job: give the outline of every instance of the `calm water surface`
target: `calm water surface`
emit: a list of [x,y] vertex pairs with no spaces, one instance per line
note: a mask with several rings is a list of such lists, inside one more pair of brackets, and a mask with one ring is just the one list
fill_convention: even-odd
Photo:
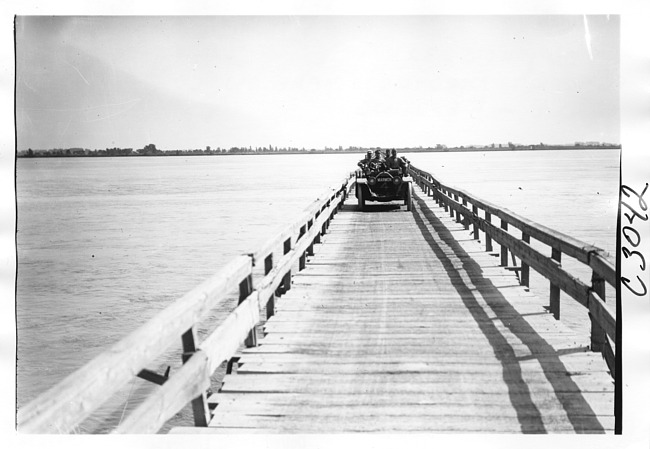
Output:
[[[18,250],[17,314],[18,318],[18,401],[19,407],[45,391],[222,267],[233,257],[247,251],[270,237],[324,191],[354,169],[361,154],[291,155],[265,156],[119,158],[21,159],[17,160]],[[413,164],[440,177],[442,181],[468,191],[540,223],[596,245],[614,254],[618,179],[618,150],[556,152],[424,153],[406,155]],[[129,410],[153,387],[138,378],[105,408],[101,421],[90,421],[82,426],[83,431],[104,432],[120,421],[127,398]],[[160,361],[161,366],[179,361],[176,353]],[[174,420],[184,422],[189,416],[186,410]]]

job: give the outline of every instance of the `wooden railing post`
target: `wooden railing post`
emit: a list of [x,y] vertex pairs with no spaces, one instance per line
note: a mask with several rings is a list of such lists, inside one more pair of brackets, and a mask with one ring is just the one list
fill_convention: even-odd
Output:
[[[195,427],[207,427],[210,419],[210,413],[207,399],[207,395],[204,390],[199,397],[194,398],[191,402],[193,413]],[[192,327],[182,335],[182,349],[183,347],[182,360],[184,365],[196,351],[196,340],[194,327]]]
[[[317,233],[314,239],[314,243],[316,244],[320,244],[321,242],[321,236],[322,232],[318,232],[320,233]],[[318,211],[315,215],[315,220],[316,218],[317,220],[321,213],[321,211]]]
[[[276,296],[275,293],[272,293],[267,303],[266,308],[266,315],[267,319],[271,317],[275,314],[275,300]],[[264,272],[266,276],[272,271],[273,267],[273,252],[265,258],[264,265]]]
[[[280,296],[290,290],[291,286],[291,281],[292,271],[289,269],[283,278],[282,282],[276,291],[276,295]],[[291,236],[283,243],[283,253],[284,255],[288,254],[291,250],[292,246],[291,241]]]
[[[520,280],[522,285],[529,287],[529,283],[530,269],[529,265],[522,261],[521,264],[521,278]],[[522,231],[522,241],[529,244],[530,242],[530,236]]]
[[[337,214],[339,210],[342,206],[342,201],[341,201],[337,203],[336,207],[334,207],[331,213],[330,217],[333,219],[333,217]],[[339,194],[335,194],[332,198],[333,199],[335,199],[338,195]]]
[[[311,242],[307,249],[307,255],[309,256],[313,256],[314,254],[314,246],[315,240]],[[313,224],[313,219],[311,219],[308,221],[307,228],[309,230],[312,228]]]
[[[469,229],[469,220],[467,217],[467,216],[462,217],[465,219],[463,221],[464,225],[464,229],[467,230]],[[465,210],[467,210],[467,201],[464,197],[463,199],[462,204]]]
[[[602,352],[606,343],[606,335],[604,330],[597,322],[590,312],[589,314],[591,325],[591,350],[594,352]],[[604,302],[606,299],[606,291],[605,280],[594,271],[593,270],[591,279],[592,285],[592,289]]]
[[[457,210],[456,211],[456,222],[459,223],[461,222],[461,216],[460,209],[459,209]],[[454,194],[453,198],[457,205],[458,205],[458,201],[459,199],[457,194]]]
[[[506,246],[502,242],[501,247],[501,257],[500,262],[501,266],[508,266],[508,250]],[[509,230],[508,229],[508,222],[503,219],[501,219],[501,228],[505,231]]]
[[[306,257],[307,251],[305,250],[301,255],[299,259],[299,271],[302,271],[306,266]],[[302,238],[302,237],[306,232],[306,225],[303,225],[300,229],[299,235],[298,239]]]
[[[473,236],[474,240],[478,240],[479,238],[479,225],[477,220],[473,224]],[[472,205],[472,209],[473,217],[476,219],[478,216],[478,208],[476,205]]]
[[[445,212],[447,212],[451,209],[449,206],[449,197],[447,197],[447,191],[443,189],[440,189],[440,200],[442,201],[442,205],[445,209]],[[453,211],[450,215],[450,217],[454,217]]]
[[[492,252],[493,250],[492,241],[491,237],[488,232],[489,227],[486,227],[486,234],[485,238],[486,240],[485,244],[486,246],[486,252]],[[491,213],[486,211],[485,214],[485,221],[489,224],[491,224]]]
[[[320,235],[322,236],[326,234],[329,224],[329,216],[323,223],[321,229],[321,231]],[[327,204],[325,204],[321,210],[321,214],[329,205],[329,201]]]
[[[550,286],[550,310],[556,320],[560,320],[560,288],[551,281]],[[552,259],[558,263],[558,266],[560,266],[561,258],[561,250],[552,247]]]
[[[332,219],[333,214],[331,212],[325,222],[325,231],[327,231],[329,229],[330,223]],[[328,208],[329,208],[331,203],[331,199],[329,200],[328,200],[325,207]]]
[[[239,299],[238,304],[241,304],[253,291],[253,284],[252,275],[248,275],[239,285]],[[245,341],[246,347],[253,347],[257,346],[257,337],[256,326],[254,326],[248,335]]]

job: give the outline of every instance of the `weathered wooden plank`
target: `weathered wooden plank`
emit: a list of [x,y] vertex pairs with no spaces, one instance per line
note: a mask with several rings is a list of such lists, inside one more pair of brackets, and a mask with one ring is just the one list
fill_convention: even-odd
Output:
[[[293,403],[279,404],[269,404],[264,402],[246,403],[233,402],[227,403],[219,403],[217,410],[219,417],[228,414],[246,414],[262,416],[282,416],[290,419],[311,416],[319,419],[327,417],[346,417],[354,421],[359,419],[388,416],[397,417],[409,417],[416,421],[428,418],[437,420],[451,415],[463,416],[469,419],[481,419],[486,416],[496,416],[514,418],[530,418],[543,416],[543,420],[552,420],[558,422],[567,422],[567,410],[557,406],[557,401],[548,401],[542,404],[538,403],[521,406],[516,406],[511,403],[508,397],[493,397],[496,401],[492,403],[477,403],[468,398],[467,402],[458,401],[452,402],[440,402],[401,404],[351,404],[343,405],[321,404],[297,404]],[[585,404],[568,409],[572,416],[591,417],[598,420],[611,414],[598,415]],[[218,426],[218,417],[211,425]]]
[[[417,290],[409,288],[398,289],[388,292],[385,287],[391,287],[390,283],[378,282],[374,284],[356,284],[348,288],[345,284],[338,284],[334,278],[331,286],[294,282],[294,286],[298,285],[306,288],[287,293],[284,298],[296,299],[292,303],[300,304],[314,302],[332,303],[338,299],[339,303],[343,306],[354,306],[361,303],[390,301],[396,303],[434,305],[448,303],[462,304],[462,299],[482,300],[486,303],[504,304],[513,299],[527,300],[529,304],[536,305],[543,304],[538,296],[534,296],[529,292],[512,285],[492,285],[482,289],[475,285],[465,285],[460,289],[448,289],[424,283],[415,283],[423,289]],[[401,287],[401,284],[391,286]],[[286,304],[288,300],[281,303]],[[344,295],[343,300],[340,295]]]
[[[324,307],[319,307],[316,301],[303,303],[294,305],[284,302],[276,309],[293,314],[299,314],[322,313],[325,319],[330,315],[338,316],[343,315],[352,317],[363,316],[378,316],[382,313],[371,308],[375,306],[393,306],[401,309],[395,315],[413,316],[412,313],[421,313],[423,317],[428,316],[437,317],[443,319],[454,315],[465,316],[469,313],[481,311],[488,313],[492,312],[500,317],[509,315],[518,316],[518,312],[524,311],[533,313],[542,312],[544,308],[538,304],[527,306],[521,303],[517,309],[504,303],[486,304],[481,298],[476,298],[470,303],[464,304],[460,298],[454,301],[439,300],[439,306],[433,301],[428,302],[410,303],[399,301],[376,301],[360,298],[358,304],[345,306],[338,309],[334,306]],[[447,316],[440,316],[447,312]]]
[[499,358],[493,353],[479,359],[475,355],[459,353],[455,355],[453,360],[442,361],[439,355],[427,352],[421,353],[416,356],[407,353],[391,354],[383,353],[368,357],[350,352],[333,357],[329,354],[274,353],[240,354],[240,363],[266,363],[270,364],[290,362],[302,362],[318,364],[325,364],[350,363],[354,364],[377,363],[410,363],[416,361],[422,363],[437,363],[468,364],[479,363],[506,366],[510,364],[537,363],[544,367],[558,361],[565,364],[568,370],[574,364],[594,363],[596,367],[605,369],[601,355],[591,352],[587,347],[579,347],[569,351],[562,352],[555,354],[535,354],[534,356]]
[[240,362],[237,374],[323,374],[333,375],[340,374],[369,374],[388,373],[405,374],[409,373],[468,374],[484,374],[488,373],[499,374],[507,370],[514,369],[531,372],[574,373],[579,374],[585,372],[605,371],[602,361],[595,360],[583,361],[579,365],[575,363],[571,364],[558,360],[548,360],[541,365],[536,359],[512,362],[495,360],[482,363],[466,359],[457,363],[447,360],[438,362],[432,361],[420,361],[416,358],[404,363],[390,362],[381,363],[373,360],[360,359],[353,362],[332,362],[330,357],[313,360],[304,359],[300,361],[290,362],[289,361],[273,363],[256,361],[252,362]]
[[[366,338],[367,343],[363,343],[358,347],[368,346],[372,344],[379,344],[387,346],[396,345],[409,345],[413,347],[426,346],[433,344],[448,344],[453,345],[466,334],[465,343],[459,343],[459,348],[470,344],[476,344],[495,347],[494,343],[490,343],[490,339],[499,339],[511,346],[523,344],[527,346],[547,344],[558,345],[571,343],[576,344],[579,339],[578,335],[569,336],[558,334],[552,334],[541,336],[537,333],[529,332],[514,333],[505,331],[488,331],[484,332],[480,329],[472,329],[476,335],[468,335],[468,333],[457,332],[449,334],[442,331],[438,332],[414,331],[409,334],[403,333],[397,336],[390,332],[380,332]],[[297,344],[309,344],[313,347],[328,345],[332,347],[342,347],[349,346],[351,337],[360,338],[362,334],[357,332],[351,332],[346,335],[332,334],[300,337],[300,334],[280,334],[270,333],[261,341],[262,345],[278,344],[282,345]],[[421,336],[422,341],[410,344],[417,336]]]
[[[502,341],[488,345],[465,344],[455,348],[445,344],[437,345],[434,339],[428,344],[424,343],[419,346],[411,345],[404,347],[404,344],[397,343],[393,344],[383,344],[379,346],[365,345],[357,348],[355,354],[366,357],[374,357],[379,354],[411,354],[414,358],[426,352],[448,357],[452,357],[458,351],[462,351],[466,354],[480,357],[487,352],[496,352],[500,354],[507,354],[513,357],[520,357],[543,354],[555,354],[559,351],[571,350],[576,347],[578,341],[569,341],[556,344],[557,349],[550,348],[547,344],[538,348],[506,341]],[[318,355],[329,354],[336,356],[350,352],[349,348],[320,345],[294,343],[296,344],[275,344],[261,345],[255,348],[245,349],[245,353],[257,353],[261,354],[274,353],[293,353],[314,354]]]
[[[461,313],[447,314],[446,316],[433,314],[429,315],[423,312],[419,312],[421,316],[419,321],[415,322],[412,316],[396,314],[391,318],[390,322],[385,322],[387,326],[397,323],[409,322],[413,327],[424,326],[428,324],[444,326],[447,322],[461,322],[473,324],[484,323],[489,323],[496,319],[510,322],[517,321],[513,324],[524,323],[530,323],[534,321],[538,315],[527,317],[525,321],[515,313],[504,314],[488,313],[487,312],[480,317],[475,317],[465,316]],[[336,325],[336,323],[344,323],[353,324],[364,320],[370,323],[376,323],[379,316],[367,315],[367,316],[347,314],[339,319],[335,314],[331,316],[313,311],[298,312],[284,311],[281,316],[278,316],[274,323],[285,322],[295,322],[308,321],[314,324],[314,326],[325,326]],[[314,322],[319,316],[323,318],[317,322]]]
[[[542,335],[532,332],[522,332],[514,333],[505,331],[493,330],[485,331],[478,328],[467,328],[464,332],[460,329],[446,334],[444,329],[417,328],[409,333],[409,329],[405,328],[379,327],[379,331],[375,333],[373,326],[365,326],[360,330],[348,332],[340,328],[331,332],[308,335],[310,330],[306,327],[299,332],[288,331],[282,332],[277,332],[266,330],[267,334],[262,343],[263,345],[278,344],[288,345],[293,344],[309,344],[315,347],[326,343],[334,347],[346,346],[345,344],[368,333],[373,334],[365,339],[369,341],[386,346],[401,345],[409,345],[413,347],[446,344],[454,346],[453,342],[463,339],[463,336],[467,336],[466,343],[460,347],[471,344],[489,346],[491,341],[499,339],[505,342],[516,342],[513,344],[524,344],[530,347],[546,344],[557,345],[567,344],[586,345],[589,341],[589,335],[564,335],[552,329]],[[419,335],[422,340],[419,344],[412,345],[409,343]],[[468,336],[474,332],[476,336]]]
[[[430,336],[431,338],[440,337],[445,333],[445,321],[440,319],[422,324],[413,325],[412,320],[402,316],[399,321],[379,322],[371,318],[361,319],[351,319],[339,322],[334,321],[334,319],[314,325],[313,320],[308,317],[295,321],[295,330],[279,329],[279,331],[286,333],[288,338],[292,333],[303,333],[311,330],[318,332],[321,328],[328,331],[322,338],[329,338],[336,333],[347,335],[351,338],[367,332],[376,333],[379,339],[382,335],[407,334],[413,335],[420,334]],[[549,325],[542,327],[535,326],[534,330],[530,329],[529,323],[523,323],[511,324],[508,319],[503,320],[489,317],[476,323],[468,320],[453,320],[458,322],[447,333],[458,339],[470,333],[475,333],[491,339],[506,334],[517,336],[527,341],[542,342],[548,331],[548,337],[564,337],[568,340],[575,341],[588,341],[589,335],[574,333],[562,334],[559,328]],[[264,331],[268,336],[274,333],[276,326],[264,327]],[[287,325],[292,324],[293,320],[281,322]],[[395,337],[399,340],[408,337]]]
[[585,432],[604,433],[605,429],[612,429],[613,421],[605,417],[601,418],[591,416],[577,417],[571,422],[565,420],[541,420],[537,417],[502,417],[498,415],[483,416],[478,419],[474,416],[449,415],[435,419],[404,417],[386,415],[354,420],[344,417],[296,416],[289,419],[281,417],[228,414],[214,419],[212,426],[274,429],[285,432],[308,432],[312,433],[361,431],[366,432],[405,432],[422,431],[437,432],[441,431],[460,432],[487,432],[491,433],[514,432],[545,433],[550,431]]
[[[389,337],[368,339],[366,343],[353,346],[356,353],[369,357],[379,352],[386,353],[396,353],[400,352],[416,355],[426,351],[442,355],[451,359],[457,351],[463,351],[469,354],[479,354],[485,351],[493,351],[504,356],[512,354],[553,354],[558,352],[547,345],[562,349],[573,348],[581,342],[577,339],[547,338],[530,344],[520,343],[518,337],[510,336],[499,338],[499,342],[489,342],[487,338],[479,338],[468,340],[464,343],[454,346],[454,339],[434,338],[423,335],[421,344],[409,344],[408,348],[401,349],[408,341],[404,339],[396,340]],[[349,346],[342,341],[320,344],[314,340],[301,342],[298,338],[290,341],[278,340],[264,344],[260,352],[285,352],[292,351],[310,353],[325,353],[329,350],[331,354],[339,354],[349,350]],[[546,348],[540,349],[545,344]],[[435,344],[435,348],[429,349]],[[358,334],[357,338],[362,338]]]
[[[505,396],[497,393],[471,394],[464,394],[460,393],[436,395],[424,395],[417,392],[413,393],[394,393],[389,391],[380,395],[369,393],[342,394],[336,393],[307,394],[303,393],[264,393],[254,394],[231,392],[222,392],[211,395],[208,401],[212,404],[230,405],[241,408],[260,404],[270,406],[291,406],[298,407],[307,406],[318,407],[336,406],[341,407],[371,405],[381,406],[400,405],[407,406],[412,405],[473,404],[480,406],[487,406],[508,403],[523,403],[527,393],[523,391],[513,391],[511,396]],[[563,407],[569,413],[587,414],[591,412],[597,415],[609,415],[612,409],[611,392],[574,392],[561,395]],[[558,399],[552,395],[536,397],[535,405],[546,408],[557,404]]]
[[495,392],[507,392],[517,385],[526,385],[529,390],[552,393],[590,391],[613,391],[613,381],[603,372],[585,373],[523,372],[517,368],[500,373],[473,373],[469,376],[460,376],[453,378],[435,373],[394,373],[386,372],[366,374],[355,373],[350,375],[339,374],[336,378],[325,374],[300,374],[228,375],[224,377],[222,391],[227,391],[312,392],[320,393],[329,392],[365,392],[394,390],[395,391],[421,391],[425,393],[444,393],[463,392],[468,393]]
[[[466,306],[459,302],[446,304],[438,308],[431,306],[424,305],[420,307],[406,307],[393,315],[390,319],[399,320],[403,318],[413,320],[413,314],[418,314],[422,319],[412,324],[416,325],[421,321],[449,322],[453,327],[455,318],[466,322],[479,322],[489,319],[509,320],[517,324],[536,320],[540,321],[546,314],[542,306],[532,307],[521,306],[516,309],[504,307],[482,307],[479,303]],[[287,314],[283,317],[279,317],[275,322],[295,320],[300,320],[305,317],[312,318],[320,314],[323,318],[323,322],[336,321],[338,317],[342,315],[342,321],[351,321],[362,318],[379,319],[382,313],[370,310],[366,310],[362,307],[341,309],[337,315],[336,310],[330,308],[321,310],[316,307],[306,306],[302,308],[282,308],[281,310]],[[374,306],[389,307],[403,307],[399,302],[368,302],[365,307],[370,308]],[[522,313],[526,319],[522,318]]]
[[540,301],[538,297],[532,296],[527,292],[517,290],[510,286],[490,286],[483,289],[479,286],[463,286],[461,291],[437,289],[424,294],[413,292],[409,289],[401,289],[391,294],[386,294],[386,288],[391,286],[384,283],[378,283],[374,285],[358,285],[354,288],[346,289],[344,285],[333,285],[327,288],[321,285],[299,284],[300,290],[294,292],[289,296],[284,296],[284,300],[277,307],[282,307],[290,301],[285,300],[289,298],[298,305],[304,305],[309,306],[320,301],[326,304],[331,304],[338,299],[342,305],[353,307],[357,304],[378,304],[386,302],[404,305],[408,304],[415,305],[420,304],[424,307],[435,307],[438,303],[442,306],[452,304],[462,307],[465,303],[470,307],[476,303],[501,305],[508,301],[518,301],[522,304],[528,303],[532,306],[542,307],[548,304]]
[[[312,315],[320,312],[326,320],[331,317],[335,318],[342,315],[350,319],[358,317],[380,317],[380,312],[371,310],[372,307],[379,306],[400,308],[399,312],[395,312],[395,317],[403,316],[412,317],[413,313],[420,314],[424,317],[440,320],[448,319],[450,322],[454,316],[470,318],[469,313],[473,313],[476,321],[480,320],[482,314],[499,317],[519,317],[523,314],[541,315],[545,313],[545,308],[538,304],[529,305],[523,304],[526,298],[522,298],[517,308],[497,304],[491,307],[476,300],[476,303],[464,305],[462,301],[445,301],[438,307],[433,303],[407,304],[397,301],[366,301],[360,298],[360,303],[355,306],[342,307],[337,311],[336,307],[330,306],[321,308],[314,302],[300,304],[293,307],[284,303],[277,309],[287,313],[294,317],[301,315]],[[588,311],[584,311],[585,317]]]
[[530,323],[506,324],[497,320],[490,320],[490,326],[481,327],[477,324],[473,326],[470,321],[447,324],[444,320],[438,320],[436,324],[414,326],[410,321],[403,321],[399,326],[391,322],[388,326],[372,320],[351,330],[349,324],[333,326],[324,326],[320,325],[307,327],[292,321],[280,321],[263,325],[265,332],[271,334],[266,338],[288,337],[295,335],[303,335],[305,330],[310,329],[309,336],[313,339],[348,339],[352,336],[372,330],[373,334],[380,336],[385,334],[392,336],[396,339],[412,338],[415,333],[430,335],[449,334],[457,338],[468,333],[469,329],[486,336],[491,335],[498,335],[506,332],[531,338],[535,336],[564,337],[568,338],[585,337],[575,333],[564,332],[561,327],[550,324],[541,328],[531,328]]

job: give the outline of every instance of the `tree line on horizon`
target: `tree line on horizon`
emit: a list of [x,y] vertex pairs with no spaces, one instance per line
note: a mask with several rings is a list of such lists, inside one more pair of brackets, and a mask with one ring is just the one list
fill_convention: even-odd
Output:
[[[362,147],[350,146],[344,149],[341,145],[337,148],[325,147],[321,149],[271,146],[265,147],[232,147],[226,150],[219,147],[214,149],[209,146],[203,149],[163,150],[157,148],[155,144],[147,144],[142,149],[124,148],[89,149],[79,148],[36,150],[30,149],[17,153],[17,157],[126,157],[149,156],[177,156],[243,154],[275,154],[328,153],[342,153],[346,152],[359,153],[386,149],[381,147]],[[395,148],[401,152],[432,152],[494,150],[498,151],[509,150],[545,150],[568,149],[620,149],[622,145],[599,142],[576,142],[572,144],[516,144],[511,141],[506,144],[474,145],[451,147],[441,144],[437,144],[432,147],[413,147]]]

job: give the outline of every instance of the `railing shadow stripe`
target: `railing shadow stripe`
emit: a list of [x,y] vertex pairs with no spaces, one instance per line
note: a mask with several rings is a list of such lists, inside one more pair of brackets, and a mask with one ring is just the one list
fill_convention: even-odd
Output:
[[[500,351],[495,350],[496,357],[503,363],[503,378],[507,383],[510,400],[520,420],[523,433],[538,433],[546,431],[541,413],[533,401],[529,388],[523,378],[519,359],[508,345],[507,340],[499,331],[494,322],[480,306],[475,296],[476,290],[483,295],[497,296],[507,302],[497,287],[488,279],[483,276],[481,268],[475,260],[471,259],[449,231],[417,193],[414,198],[417,207],[413,211],[414,218],[425,240],[446,269],[451,283],[457,291],[467,309],[492,347],[506,347]],[[562,363],[558,356],[540,358],[539,362],[545,375],[555,392],[576,432],[581,433],[594,431],[604,433],[604,429],[587,401],[579,394],[581,390],[569,376],[560,374],[549,368],[554,364]],[[492,312],[499,316],[508,315],[508,320],[503,319],[503,324],[527,346],[533,351],[541,351],[545,353],[555,353],[554,349],[545,340],[535,333],[530,325],[523,317],[514,320],[510,317],[517,312],[513,306],[494,308]],[[472,283],[471,288],[460,276],[460,270],[456,268],[443,249],[441,243],[453,250],[454,256],[462,258],[463,266]],[[429,227],[433,228],[435,236]]]

